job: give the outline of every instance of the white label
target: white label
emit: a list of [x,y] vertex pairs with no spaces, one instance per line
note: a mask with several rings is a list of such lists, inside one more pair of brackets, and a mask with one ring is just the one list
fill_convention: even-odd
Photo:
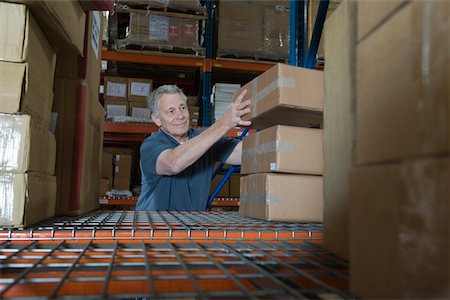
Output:
[[270,163],[270,170],[272,171],[276,171],[277,169],[277,163]]
[[131,95],[142,96],[148,96],[150,93],[150,84],[148,83],[136,82],[132,82],[131,85],[131,92],[130,90]]
[[146,108],[142,108],[134,107],[132,109],[132,116],[135,117],[147,119],[150,119],[150,109]]
[[149,18],[149,40],[153,40],[168,41],[169,39],[169,18],[165,16],[154,15],[150,15]]
[[101,46],[100,48],[101,40],[100,27],[101,21],[100,14],[98,11],[94,11],[92,15],[93,15],[92,24],[91,45],[97,60],[99,59]]
[[109,82],[107,84],[107,89],[106,94],[107,96],[111,96],[125,98],[126,96],[126,91],[127,85],[123,83],[119,83]]
[[126,105],[114,105],[108,104],[107,107],[107,118],[109,118],[115,116],[126,116],[127,114],[127,109]]
[[108,204],[108,199],[104,198],[100,198],[99,201],[100,204]]

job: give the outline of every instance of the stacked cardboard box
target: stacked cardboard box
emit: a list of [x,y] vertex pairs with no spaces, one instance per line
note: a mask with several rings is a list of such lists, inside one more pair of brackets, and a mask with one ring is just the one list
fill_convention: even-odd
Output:
[[356,59],[355,132],[353,166],[349,174],[350,258],[350,282],[352,293],[361,298],[418,299],[430,298],[445,299],[449,298],[449,215],[450,149],[449,132],[450,128],[449,109],[449,3],[445,1],[408,1],[398,2],[386,1],[381,5],[365,1],[356,2]]
[[101,175],[102,179],[107,180],[107,190],[130,190],[131,180],[132,153],[131,149],[123,148],[104,148],[103,153],[102,167],[102,171]]
[[117,116],[129,116],[146,119],[150,120],[150,110],[148,107],[148,98],[152,90],[153,81],[150,79],[135,78],[115,77],[106,76],[104,80],[104,106],[106,110],[106,117],[111,118]]
[[155,46],[165,46],[187,48],[195,48],[199,47],[199,19],[195,16],[186,15],[186,17],[173,16],[169,16],[158,14],[149,14],[131,13],[130,17],[129,36],[126,40],[127,43]]
[[55,65],[55,53],[38,25],[25,5],[0,2],[0,192],[0,226],[27,226],[48,217],[53,216],[55,212],[56,190],[55,165],[56,150],[55,135],[49,131],[53,98],[53,85]]
[[[241,195],[240,213],[245,216],[255,217],[268,220],[318,222],[322,221],[323,202],[322,187],[323,157],[322,140],[323,134],[321,129],[315,129],[300,126],[310,124],[311,120],[321,123],[323,99],[322,83],[323,77],[323,72],[278,64],[259,76],[236,92],[236,97],[243,89],[247,89],[247,96],[252,102],[252,113],[242,118],[252,121],[255,127],[263,130],[243,138],[243,159],[241,169],[241,173],[250,175],[241,177],[240,191]],[[286,121],[298,126],[286,126]]]
[[57,213],[65,215],[78,215],[98,208],[98,199],[100,192],[99,184],[100,180],[103,133],[104,110],[99,101],[99,92],[101,61],[100,54],[101,34],[104,23],[104,18],[100,12],[90,12],[87,17],[86,22],[87,33],[85,37],[85,44],[83,56],[67,52],[58,53],[55,84],[55,98],[53,110],[57,116],[56,132],[57,146],[57,155],[56,170],[58,182]]

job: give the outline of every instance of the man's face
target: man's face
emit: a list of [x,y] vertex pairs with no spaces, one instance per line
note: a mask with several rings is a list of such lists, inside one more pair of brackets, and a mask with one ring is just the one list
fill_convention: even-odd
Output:
[[170,134],[179,141],[183,141],[183,139],[186,135],[188,131],[189,127],[189,113],[188,108],[186,102],[182,98],[180,94],[177,93],[173,94],[165,94],[159,98],[159,116],[152,114],[152,118],[155,123],[159,126],[166,132]]

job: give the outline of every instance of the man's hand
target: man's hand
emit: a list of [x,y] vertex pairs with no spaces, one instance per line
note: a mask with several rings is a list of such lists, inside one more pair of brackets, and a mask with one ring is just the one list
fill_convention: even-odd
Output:
[[247,90],[243,90],[227,109],[223,116],[219,121],[224,126],[229,129],[232,129],[237,126],[250,126],[252,121],[245,121],[240,118],[246,114],[251,112],[251,100],[243,100],[247,93]]

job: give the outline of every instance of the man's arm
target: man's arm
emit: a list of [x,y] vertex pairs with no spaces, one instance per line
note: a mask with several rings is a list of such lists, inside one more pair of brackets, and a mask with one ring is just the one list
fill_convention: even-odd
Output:
[[230,165],[241,165],[242,161],[242,141],[240,141],[235,147],[232,152],[229,156],[225,162],[226,163]]
[[[159,175],[175,175],[181,172],[198,160],[209,148],[231,129],[237,126],[251,126],[251,121],[242,121],[241,117],[251,111],[250,106],[252,101],[248,100],[243,100],[247,92],[245,89],[233,102],[224,114],[222,118],[209,127],[199,135],[172,149],[168,149],[162,152],[159,156],[156,163],[156,170]],[[242,146],[240,142],[235,148],[230,156],[235,157],[232,159],[237,161],[237,156],[241,154],[242,150]],[[241,150],[237,150],[238,146]]]

